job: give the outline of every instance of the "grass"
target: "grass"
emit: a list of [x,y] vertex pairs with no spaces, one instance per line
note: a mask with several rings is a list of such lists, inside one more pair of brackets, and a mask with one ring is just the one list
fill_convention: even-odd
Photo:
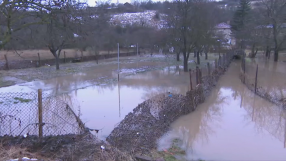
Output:
[[[30,60],[38,60],[38,52],[40,55],[41,60],[50,59],[54,59],[53,55],[51,53],[48,49],[40,49],[38,50],[18,50],[17,53],[14,51],[10,51],[0,50],[0,60],[5,60],[4,55],[7,55],[9,61],[10,60],[21,60],[25,59]],[[74,58],[77,54],[77,56],[81,56],[81,52],[76,49],[63,49],[61,53],[60,58],[64,58],[64,51],[66,54],[66,58]],[[133,52],[132,50],[122,49],[121,48],[121,52]],[[84,56],[91,55],[87,52],[89,51],[84,51],[83,54]],[[108,54],[108,52],[106,51],[100,51],[100,54]],[[113,50],[115,51],[110,51],[110,55],[111,54],[117,53],[117,50]]]
[[13,98],[18,101],[20,102],[14,102],[14,104],[21,102],[22,103],[27,103],[33,100],[29,99],[26,99],[18,97]]

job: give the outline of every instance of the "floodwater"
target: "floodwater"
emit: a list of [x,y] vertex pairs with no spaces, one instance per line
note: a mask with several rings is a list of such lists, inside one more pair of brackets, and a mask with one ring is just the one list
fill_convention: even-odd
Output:
[[120,121],[139,104],[155,95],[165,92],[179,93],[185,95],[189,88],[189,74],[183,72],[183,67],[178,65],[174,65],[163,62],[136,62],[132,63],[120,64],[120,79],[118,83],[117,64],[104,65],[99,68],[95,68],[85,72],[41,81],[36,81],[25,83],[3,88],[0,89],[1,92],[33,92],[40,88],[47,94],[56,95],[71,106],[76,114],[78,114],[87,127],[91,129],[101,129],[97,135],[101,139],[105,139]]
[[106,85],[96,86],[92,86],[87,88],[75,90],[68,94],[62,96],[63,98],[67,98],[67,102],[69,102],[68,99],[72,100],[73,106],[78,108],[81,115],[80,117],[87,127],[94,129],[100,129],[98,137],[102,139],[105,139],[119,122],[139,104],[157,94],[166,92],[170,92],[184,94],[188,91],[189,85],[188,74],[183,73],[178,71],[178,68],[170,68],[166,68],[161,70],[156,70],[142,73],[121,78],[119,82],[110,83]]
[[240,66],[240,62],[233,62],[226,73],[220,79],[217,85],[212,91],[210,95],[203,104],[199,105],[197,109],[192,113],[181,117],[172,124],[170,132],[163,136],[158,143],[158,150],[168,149],[174,142],[187,153],[179,160],[195,160],[199,159],[208,160],[286,160],[286,114],[284,110],[255,95],[250,91],[241,83],[239,78]]
[[257,82],[258,82],[257,86],[262,88],[272,95],[281,99],[286,98],[286,61],[283,61],[275,62],[271,59],[266,59],[263,57],[259,57],[255,59],[251,59],[247,58],[246,61],[246,74],[251,78],[250,80],[252,84],[254,84],[257,65],[258,65],[258,73]]

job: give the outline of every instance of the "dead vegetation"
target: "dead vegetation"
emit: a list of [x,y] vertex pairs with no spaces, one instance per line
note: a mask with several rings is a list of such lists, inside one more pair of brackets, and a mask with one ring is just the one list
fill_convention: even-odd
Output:
[[[28,152],[27,149],[23,148],[19,147],[21,146],[16,146],[4,147],[0,142],[0,160],[3,161],[7,161],[11,159],[21,158],[25,157],[32,158],[37,158],[39,160],[43,160],[43,157],[38,156],[35,154]],[[46,158],[45,160],[47,160]]]
[[99,140],[91,134],[87,134],[83,135],[72,135],[50,136],[45,137],[39,142],[39,138],[35,136],[29,136],[25,138],[22,136],[15,137],[9,136],[0,137],[0,143],[1,141],[0,150],[0,160],[5,161],[9,159],[26,157],[31,158],[36,158],[39,160],[50,161],[54,160],[61,161],[79,161],[83,160],[88,161],[122,161],[120,160],[132,161],[133,159],[130,155],[126,154],[111,146],[107,143]]

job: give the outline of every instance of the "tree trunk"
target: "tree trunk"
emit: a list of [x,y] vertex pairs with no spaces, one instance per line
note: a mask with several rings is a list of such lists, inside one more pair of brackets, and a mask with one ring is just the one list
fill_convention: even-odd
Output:
[[56,70],[59,70],[59,57],[57,55],[55,58],[56,68]]
[[178,52],[177,55],[177,59],[175,60],[180,61],[180,52]]
[[188,61],[186,52],[183,53],[184,57],[184,72],[188,72]]
[[255,48],[255,44],[252,45],[251,53],[250,57],[253,58],[255,57],[254,52]]
[[274,61],[277,62],[278,60],[278,55],[279,51],[275,46],[274,53]]
[[269,52],[269,46],[267,45],[265,53],[266,58],[268,58]]
[[194,50],[194,57],[195,59],[197,52],[196,54],[196,50]]
[[197,63],[199,66],[200,62],[200,51],[197,51]]
[[271,28],[273,28],[273,32],[274,44],[274,62],[277,62],[278,60],[278,55],[279,51],[278,47],[277,32],[277,28],[275,27],[277,27],[276,23],[273,23],[273,27]]

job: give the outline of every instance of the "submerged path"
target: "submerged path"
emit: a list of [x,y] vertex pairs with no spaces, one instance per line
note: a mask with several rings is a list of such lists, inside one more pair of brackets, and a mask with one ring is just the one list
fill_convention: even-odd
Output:
[[286,115],[285,110],[257,96],[241,83],[239,78],[240,66],[240,62],[236,61],[231,64],[227,72],[220,79],[216,87],[212,90],[210,95],[195,111],[176,120],[172,125],[172,130],[166,135],[162,137],[158,145],[159,150],[169,148],[172,144],[174,140],[178,140],[179,146],[186,151],[186,155],[181,159],[228,160],[285,160],[286,156]]

